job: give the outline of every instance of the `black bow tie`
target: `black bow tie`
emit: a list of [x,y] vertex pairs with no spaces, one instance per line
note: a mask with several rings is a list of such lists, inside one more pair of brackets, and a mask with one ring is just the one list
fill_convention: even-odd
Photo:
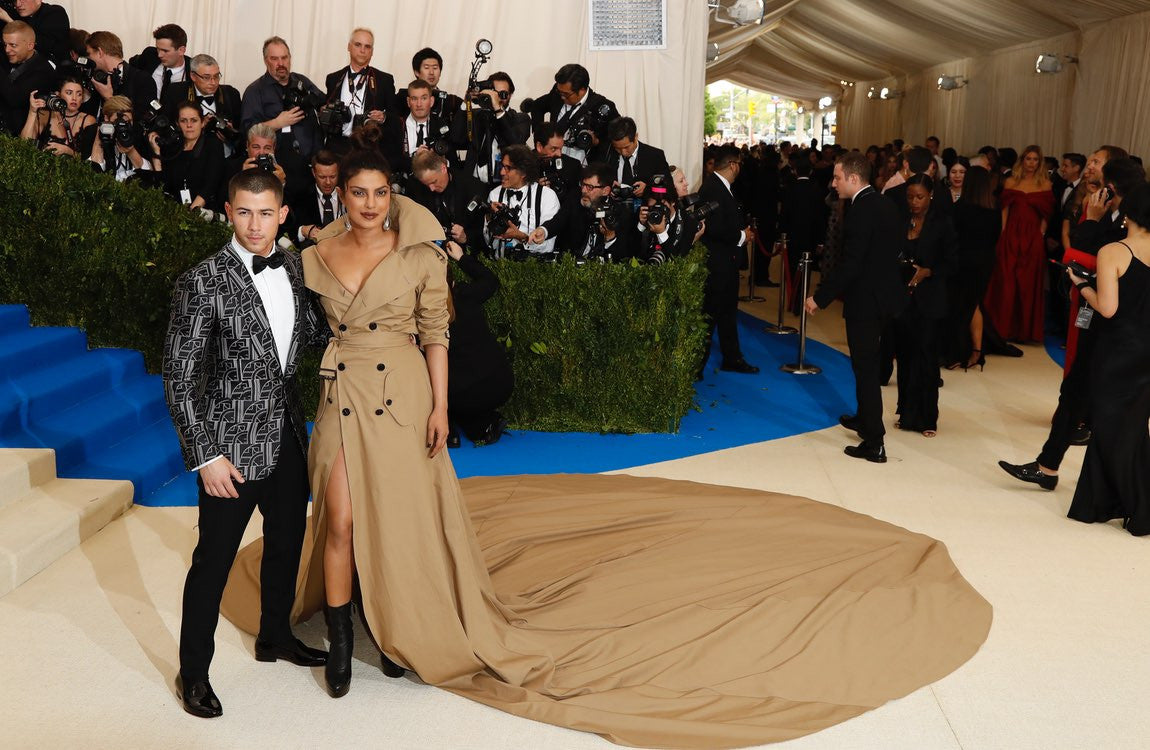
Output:
[[273,251],[270,255],[266,257],[258,255],[254,255],[252,267],[254,274],[260,274],[266,267],[275,268],[283,267],[285,260],[283,252]]
[[522,200],[524,196],[524,190],[522,189],[515,190],[509,189],[506,194],[508,198],[514,197],[518,200]]
[[210,105],[214,106],[215,96],[197,96],[197,101],[201,103],[206,103]]

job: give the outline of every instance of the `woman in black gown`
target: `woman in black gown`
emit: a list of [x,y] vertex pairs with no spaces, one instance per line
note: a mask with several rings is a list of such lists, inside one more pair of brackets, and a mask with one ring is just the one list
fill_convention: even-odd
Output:
[[1070,273],[1070,277],[1095,312],[1094,324],[1099,326],[1092,366],[1091,420],[1093,432],[1068,517],[1089,523],[1122,518],[1124,527],[1135,536],[1150,534],[1150,352],[1150,198],[1150,186],[1143,184],[1125,196],[1122,207],[1126,214],[1127,240],[1106,245],[1098,252],[1097,289],[1090,288],[1082,278]]
[[989,170],[979,166],[968,167],[964,178],[962,196],[954,203],[951,214],[958,239],[957,266],[949,284],[949,310],[944,336],[943,357],[949,369],[967,369],[973,366],[983,367],[985,363],[982,344],[983,336],[983,316],[980,306],[994,268],[996,247],[1002,224],[1000,211],[994,195]]

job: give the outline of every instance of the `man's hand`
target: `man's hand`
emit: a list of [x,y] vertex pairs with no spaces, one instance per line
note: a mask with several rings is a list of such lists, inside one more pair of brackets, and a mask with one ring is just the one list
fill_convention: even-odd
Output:
[[283,111],[268,123],[274,130],[280,130],[285,127],[293,126],[301,121],[305,118],[305,114],[302,109],[298,107],[291,108],[293,109]]
[[111,98],[114,94],[110,76],[109,79],[106,83],[102,83],[94,79],[92,81],[93,86],[98,94],[105,100]]
[[386,120],[386,112],[379,110],[372,110],[367,113],[368,118],[377,122],[382,123]]
[[234,482],[242,484],[246,481],[238,470],[227,457],[222,456],[199,470],[200,478],[206,492],[213,497],[226,498],[239,498]]
[[481,95],[486,95],[490,101],[493,112],[498,112],[502,110],[502,103],[497,92],[493,89],[485,89],[480,92]]
[[459,224],[455,223],[451,225],[450,239],[461,244],[466,244],[468,240],[465,229]]
[[599,226],[599,231],[605,241],[610,241],[616,238],[616,231],[607,227],[604,219],[600,219]]
[[705,232],[705,220],[701,220],[699,223],[699,226],[694,236],[692,244],[699,242],[699,241]]
[[641,197],[644,195],[647,188],[647,184],[645,182],[636,180],[633,184],[634,194],[637,197]]
[[0,21],[7,23],[13,22],[15,19],[4,10],[0,7]]
[[509,226],[507,230],[502,234],[497,236],[496,238],[523,241],[529,241],[530,239],[528,235],[515,226]]
[[1112,211],[1113,198],[1106,199],[1107,188],[1104,186],[1089,196],[1086,207],[1086,215],[1088,220],[1097,221]]
[[547,230],[541,226],[533,229],[528,238],[528,241],[532,244],[541,244],[547,240]]
[[429,458],[434,458],[445,446],[449,430],[447,410],[443,408],[432,411],[428,418],[426,444],[429,449]]
[[810,296],[806,298],[804,305],[807,314],[811,316],[815,315],[818,311],[820,309],[813,296]]

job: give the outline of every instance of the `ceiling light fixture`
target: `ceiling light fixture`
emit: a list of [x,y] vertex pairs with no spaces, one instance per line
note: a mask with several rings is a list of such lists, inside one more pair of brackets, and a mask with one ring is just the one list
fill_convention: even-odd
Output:
[[[712,0],[708,4],[709,10],[714,12],[714,21],[738,27],[761,23],[765,15],[765,4],[763,0],[734,0],[725,6],[718,0]],[[720,11],[725,12],[725,17],[720,15]]]
[[1041,54],[1037,57],[1035,68],[1036,72],[1040,74],[1056,74],[1061,72],[1064,68],[1064,63],[1078,63],[1078,58],[1070,55],[1051,53]]
[[959,76],[942,75],[937,80],[937,86],[939,90],[950,91],[965,87],[969,83],[969,79]]

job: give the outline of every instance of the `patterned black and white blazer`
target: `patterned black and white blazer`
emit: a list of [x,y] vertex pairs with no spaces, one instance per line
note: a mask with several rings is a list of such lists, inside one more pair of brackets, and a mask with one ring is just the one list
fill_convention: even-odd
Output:
[[249,481],[268,477],[275,466],[286,418],[305,452],[307,447],[306,423],[295,379],[301,351],[304,346],[322,346],[332,334],[315,298],[304,286],[301,258],[294,252],[285,252],[285,267],[292,286],[296,312],[286,369],[282,371],[266,311],[247,268],[229,245],[183,274],[175,283],[162,372],[166,399],[180,442],[185,464],[189,471],[220,455],[226,456]]

